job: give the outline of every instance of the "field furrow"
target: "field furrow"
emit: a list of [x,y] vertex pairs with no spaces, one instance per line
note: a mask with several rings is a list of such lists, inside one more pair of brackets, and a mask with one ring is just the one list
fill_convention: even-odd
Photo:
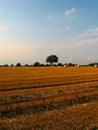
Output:
[[[71,129],[72,130],[76,129],[79,130],[88,130],[97,129],[98,127],[98,68],[90,67],[79,67],[81,68],[74,67],[70,67],[66,68],[62,67],[4,67],[0,68],[0,130],[6,130],[13,129],[18,130],[22,129],[27,130],[28,128],[31,130],[57,130],[61,129],[63,130],[67,129],[67,130]],[[18,125],[20,121],[21,125]]]

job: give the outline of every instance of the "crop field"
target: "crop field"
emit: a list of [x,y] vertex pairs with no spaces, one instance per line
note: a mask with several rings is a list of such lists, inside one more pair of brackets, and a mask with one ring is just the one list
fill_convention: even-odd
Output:
[[62,67],[1,67],[0,70],[0,130],[98,130],[98,68],[92,67],[66,67],[68,68]]

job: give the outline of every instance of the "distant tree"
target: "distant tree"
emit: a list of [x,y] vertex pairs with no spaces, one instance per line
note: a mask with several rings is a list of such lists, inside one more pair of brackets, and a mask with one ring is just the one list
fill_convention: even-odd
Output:
[[98,63],[96,62],[93,63],[94,67],[96,65],[98,65]]
[[40,66],[46,66],[44,64],[40,64]]
[[32,65],[35,66],[40,66],[40,62],[36,62]]
[[29,65],[27,64],[23,65],[26,67],[29,67]]
[[98,65],[98,62],[93,62],[95,63],[89,63],[88,66],[93,66]]
[[94,64],[93,63],[89,63],[88,66],[94,66]]
[[16,66],[16,67],[20,67],[21,65],[21,63],[17,63]]
[[68,66],[74,66],[76,65],[72,63],[68,63]]
[[67,63],[63,64],[66,65],[67,65]]
[[53,64],[53,66],[57,66],[57,64]]
[[58,63],[58,66],[63,66],[63,64],[62,63]]
[[4,67],[8,67],[8,64],[5,64]]
[[47,66],[51,66],[48,64],[44,65]]
[[46,58],[46,63],[50,63],[51,66],[52,64],[58,62],[58,57],[55,55],[51,55]]
[[12,67],[15,65],[11,64],[11,68]]

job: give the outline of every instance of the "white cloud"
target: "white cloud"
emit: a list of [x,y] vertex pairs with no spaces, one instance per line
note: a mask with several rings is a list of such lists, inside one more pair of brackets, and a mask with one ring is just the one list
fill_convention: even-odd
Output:
[[86,59],[86,61],[92,62],[96,60],[96,56],[87,56]]
[[95,29],[90,29],[83,33],[76,36],[77,38],[81,38],[91,36],[98,36],[98,28],[93,28]]
[[65,15],[69,15],[75,12],[77,10],[75,8],[71,8],[73,9],[67,10],[65,11]]
[[98,33],[98,28],[96,28],[88,30],[91,31],[96,32],[97,31]]
[[48,16],[48,19],[53,19],[54,17],[54,15],[52,14]]
[[25,62],[26,61],[31,61],[35,59],[33,58],[36,58],[38,54],[39,56],[42,49],[43,49],[43,45],[41,44],[14,44],[8,43],[10,44],[6,43],[8,44],[1,44],[0,42],[0,57],[2,64],[5,60],[6,63],[11,61],[16,62],[21,61]]
[[82,40],[78,42],[74,43],[68,45],[68,47],[72,47],[85,45],[89,44],[93,44],[98,42],[98,38],[94,39]]
[[6,27],[0,27],[0,32],[4,32],[6,29]]
[[49,32],[48,29],[44,29],[44,33],[48,33]]
[[[67,48],[71,48],[75,47],[73,48],[78,47],[85,46],[86,45],[98,43],[98,38],[96,39],[91,39],[85,40],[81,40],[77,42],[73,42],[73,40],[61,43],[63,44],[61,45],[62,44],[57,44],[55,47],[57,51],[62,51],[66,49],[66,48],[69,49]],[[69,43],[69,44],[68,45],[68,43]]]
[[[80,42],[73,43],[75,44],[70,44],[69,46],[71,47],[84,45],[89,44],[98,43],[98,28],[93,28],[95,29],[90,29],[81,34],[75,36],[75,40],[76,39]],[[81,38],[82,38],[82,39],[81,40]]]
[[68,31],[72,28],[68,27],[66,27],[61,29],[60,29],[55,32],[59,33],[57,32],[63,32]]

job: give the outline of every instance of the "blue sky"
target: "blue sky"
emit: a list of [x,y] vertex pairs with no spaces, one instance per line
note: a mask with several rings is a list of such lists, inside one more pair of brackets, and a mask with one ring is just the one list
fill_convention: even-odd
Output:
[[0,0],[0,64],[15,64],[19,62],[23,64],[27,63],[28,64],[32,64],[37,61],[42,62],[40,63],[45,63],[46,57],[49,55],[54,54],[58,56],[59,58],[59,62],[66,63],[72,62],[73,63],[83,64],[87,64],[91,62],[98,62],[98,50],[97,52],[98,44],[98,0],[81,0],[83,1],[78,0],[72,1],[74,0]]

